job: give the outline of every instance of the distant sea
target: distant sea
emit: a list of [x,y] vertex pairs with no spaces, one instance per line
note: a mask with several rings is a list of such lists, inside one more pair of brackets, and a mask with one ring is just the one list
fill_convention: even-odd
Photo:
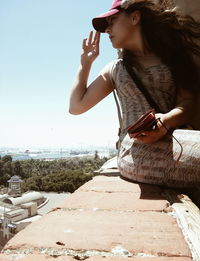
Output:
[[115,149],[111,148],[102,148],[98,149],[98,148],[90,150],[69,149],[63,150],[41,150],[43,149],[37,150],[28,150],[16,149],[0,148],[0,156],[2,157],[6,155],[10,155],[11,156],[13,160],[26,160],[35,159],[46,160],[63,159],[73,157],[75,157],[94,156],[96,151],[98,152],[99,157],[109,157],[111,153],[115,153]]

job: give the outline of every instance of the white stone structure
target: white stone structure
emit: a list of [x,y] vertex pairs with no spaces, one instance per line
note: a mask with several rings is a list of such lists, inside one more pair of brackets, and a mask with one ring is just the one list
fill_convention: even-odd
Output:
[[40,205],[44,202],[44,197],[41,193],[33,191],[33,192],[24,193],[21,197],[9,197],[3,200],[3,202],[17,206],[30,202],[36,202],[38,207]]
[[41,193],[32,191],[34,192],[31,192],[25,193],[20,197],[12,197],[9,195],[3,195],[3,196],[0,200],[0,216],[1,214],[0,223],[0,244],[3,245],[11,238],[17,233],[31,223],[32,223],[33,219],[36,219],[41,217],[37,212],[38,207],[40,207],[46,200],[46,199]]

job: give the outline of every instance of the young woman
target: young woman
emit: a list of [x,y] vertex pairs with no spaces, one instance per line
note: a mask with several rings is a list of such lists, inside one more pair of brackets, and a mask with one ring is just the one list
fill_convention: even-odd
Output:
[[[81,63],[78,73],[76,77],[71,95],[69,112],[73,114],[81,114],[88,110],[116,89],[122,112],[122,125],[119,139],[120,145],[127,135],[127,129],[133,123],[143,114],[152,108],[144,96],[126,70],[126,65],[132,68],[137,76],[142,82],[150,95],[153,99],[159,105],[160,111],[156,113],[156,118],[161,118],[155,129],[151,130],[145,131],[141,135],[129,140],[129,146],[122,152],[125,154],[131,152],[131,163],[134,167],[126,166],[120,162],[119,167],[122,175],[137,181],[144,181],[149,180],[145,177],[152,175],[148,171],[149,166],[152,166],[152,160],[158,159],[158,155],[154,155],[152,144],[160,141],[166,136],[167,130],[178,128],[189,123],[194,113],[195,96],[200,86],[200,80],[196,64],[194,60],[194,54],[199,60],[200,52],[200,46],[195,42],[200,36],[200,24],[195,21],[190,17],[180,16],[173,10],[166,10],[160,5],[148,0],[115,0],[111,8],[108,12],[93,19],[93,25],[96,31],[95,35],[91,32],[88,39],[84,39],[82,48]],[[104,68],[96,79],[87,87],[87,82],[92,64],[99,54],[99,48],[100,34],[104,32],[108,34],[113,47],[119,51],[119,59],[113,61]],[[165,163],[159,167],[160,174],[165,168]],[[141,167],[141,161],[146,163]],[[153,177],[151,183],[156,183]],[[143,156],[148,152],[148,157]],[[138,178],[141,174],[143,179]],[[155,173],[157,171],[155,162]]]

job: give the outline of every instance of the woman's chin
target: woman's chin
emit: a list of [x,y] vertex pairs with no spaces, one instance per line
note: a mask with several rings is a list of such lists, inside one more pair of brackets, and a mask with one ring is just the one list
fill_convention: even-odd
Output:
[[118,49],[122,48],[121,45],[120,45],[116,43],[112,42],[112,47],[116,49]]

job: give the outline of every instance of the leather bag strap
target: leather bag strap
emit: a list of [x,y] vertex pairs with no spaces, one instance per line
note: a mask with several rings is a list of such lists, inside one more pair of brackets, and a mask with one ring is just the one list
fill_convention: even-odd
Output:
[[125,63],[123,63],[128,73],[135,83],[137,87],[141,92],[144,96],[151,107],[154,108],[157,113],[162,111],[159,106],[153,99],[151,95],[149,93],[139,77],[137,75],[134,70],[133,70],[131,66],[124,62]]

